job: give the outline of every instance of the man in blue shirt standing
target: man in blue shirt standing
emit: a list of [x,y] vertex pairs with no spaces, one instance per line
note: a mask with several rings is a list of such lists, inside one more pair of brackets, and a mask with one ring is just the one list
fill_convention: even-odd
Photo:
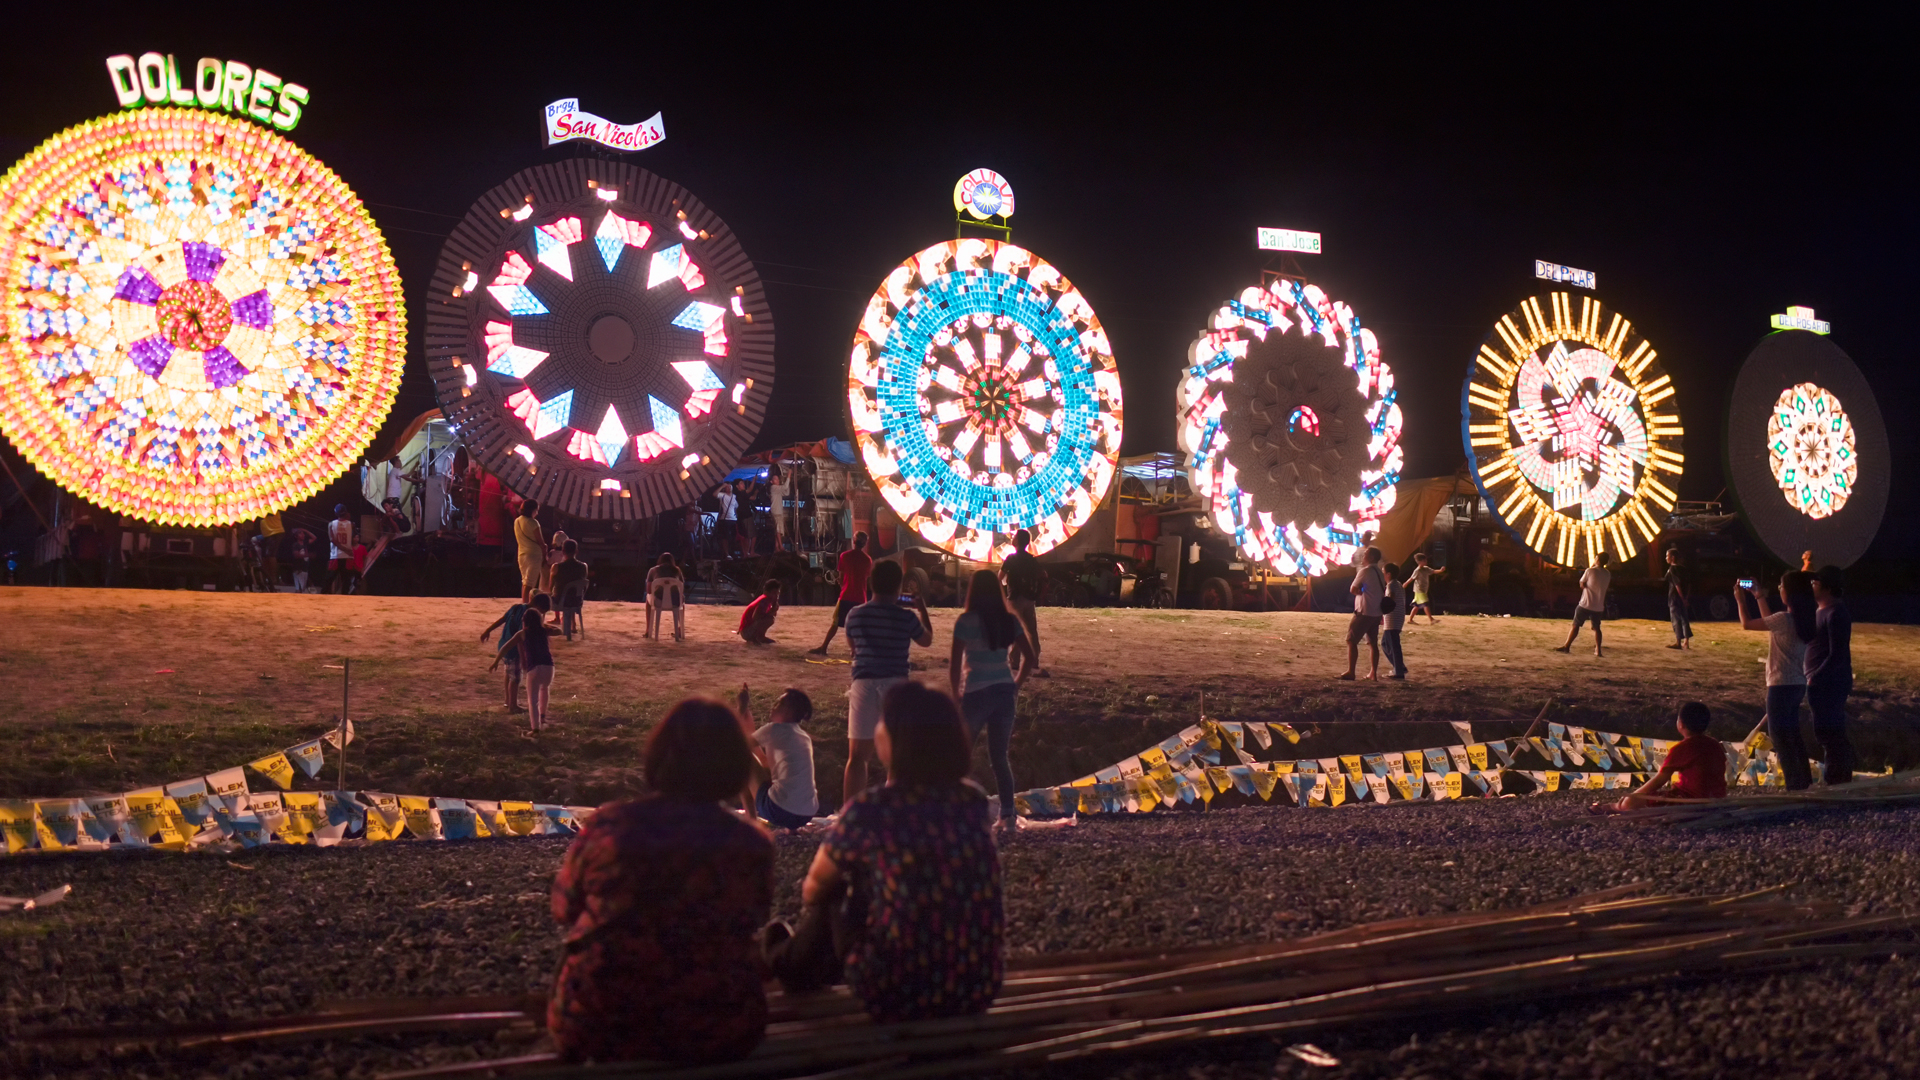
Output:
[[897,562],[876,563],[869,576],[867,602],[849,611],[844,629],[854,656],[848,714],[849,752],[844,778],[843,804],[865,791],[869,782],[869,763],[875,758],[875,735],[881,716],[882,703],[888,690],[909,678],[911,645],[930,646],[933,640],[930,616],[923,597],[911,597],[911,607],[904,606],[900,591],[904,577],[903,567]]

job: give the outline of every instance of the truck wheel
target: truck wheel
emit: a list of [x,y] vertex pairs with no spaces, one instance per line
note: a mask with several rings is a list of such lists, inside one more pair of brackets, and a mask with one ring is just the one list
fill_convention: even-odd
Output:
[[1233,592],[1229,582],[1220,578],[1209,578],[1202,583],[1198,592],[1198,607],[1207,610],[1220,610],[1231,609],[1233,605]]
[[930,596],[931,582],[928,574],[923,568],[916,567],[908,569],[906,577],[906,586],[911,595],[917,596],[930,603]]

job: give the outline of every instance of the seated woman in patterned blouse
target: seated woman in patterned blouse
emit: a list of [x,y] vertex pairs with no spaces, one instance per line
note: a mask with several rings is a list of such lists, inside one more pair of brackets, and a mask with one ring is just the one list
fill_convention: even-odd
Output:
[[774,845],[765,829],[721,808],[720,801],[740,794],[750,778],[754,759],[736,713],[717,701],[696,697],[677,704],[654,730],[644,753],[644,775],[653,795],[603,806],[589,819],[565,857],[551,892],[554,916],[567,927],[564,958],[549,1005],[548,1024],[562,1057],[574,1061],[657,1060],[697,1064],[741,1058],[760,1044],[769,1014],[754,934],[770,915]]
[[969,741],[953,699],[938,690],[908,681],[887,692],[875,747],[890,780],[855,797],[826,835],[802,887],[803,915],[796,929],[773,923],[767,934],[769,963],[789,992],[804,992],[843,978],[876,1022],[895,1022],[984,1012],[1001,986],[1003,971],[1003,911],[1001,871],[990,828],[985,791],[965,778],[970,766]]

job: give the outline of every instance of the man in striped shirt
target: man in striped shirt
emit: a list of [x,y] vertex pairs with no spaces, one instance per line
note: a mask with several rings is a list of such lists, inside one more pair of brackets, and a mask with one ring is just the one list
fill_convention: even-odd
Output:
[[843,804],[865,791],[869,781],[869,764],[875,756],[874,738],[881,716],[882,702],[888,690],[909,678],[911,645],[930,646],[933,640],[931,620],[923,597],[911,597],[911,607],[904,606],[899,594],[905,573],[898,562],[881,562],[874,565],[868,580],[868,601],[852,609],[846,617],[846,635],[854,656],[848,713],[849,753],[844,777]]

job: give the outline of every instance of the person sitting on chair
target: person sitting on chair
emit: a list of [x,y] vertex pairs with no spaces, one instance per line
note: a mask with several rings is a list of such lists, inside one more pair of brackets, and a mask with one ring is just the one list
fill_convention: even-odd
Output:
[[550,568],[550,579],[553,583],[553,597],[561,616],[564,637],[571,641],[577,625],[581,637],[585,638],[583,616],[584,598],[589,585],[589,566],[578,559],[578,542],[568,538],[562,545],[562,559]]
[[662,553],[655,567],[649,570],[645,583],[647,599],[647,639],[658,641],[663,613],[670,610],[672,614],[675,641],[684,641],[684,626],[685,584],[681,571],[672,553]]

